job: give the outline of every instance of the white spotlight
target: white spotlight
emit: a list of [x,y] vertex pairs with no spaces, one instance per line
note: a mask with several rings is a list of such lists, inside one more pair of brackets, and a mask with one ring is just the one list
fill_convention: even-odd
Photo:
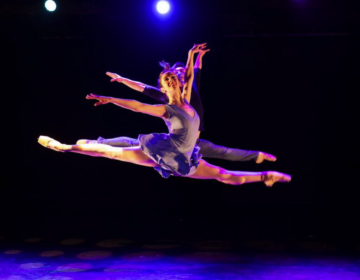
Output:
[[170,6],[169,2],[162,0],[158,2],[156,6],[157,10],[160,14],[165,14],[170,11]]
[[45,7],[48,11],[52,12],[56,10],[56,6],[57,7],[55,2],[52,0],[47,0],[45,3]]

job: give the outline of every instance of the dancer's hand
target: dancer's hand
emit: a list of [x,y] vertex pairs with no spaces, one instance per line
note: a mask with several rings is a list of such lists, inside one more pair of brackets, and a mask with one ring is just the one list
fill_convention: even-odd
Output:
[[202,69],[202,58],[209,50],[210,52],[210,49],[206,49],[206,42],[205,44],[201,44],[203,45],[199,47],[198,55],[194,66],[194,70],[195,68],[199,69]]
[[204,52],[206,52],[210,50],[206,50],[206,44],[208,43],[203,43],[201,44],[193,44],[195,45],[191,48],[190,52],[197,53],[201,51],[202,50]]
[[209,49],[202,48],[200,49],[199,50],[199,54],[197,55],[202,56],[203,56],[209,51],[211,50]]
[[120,83],[122,83],[123,79],[121,76],[115,73],[110,72],[106,72],[106,76],[107,75],[113,79],[109,80],[112,82],[116,81]]
[[93,105],[95,106],[102,105],[109,103],[110,101],[111,103],[111,99],[112,98],[103,96],[92,94],[94,93],[92,93],[88,95],[87,94],[86,99],[96,99],[99,101]]

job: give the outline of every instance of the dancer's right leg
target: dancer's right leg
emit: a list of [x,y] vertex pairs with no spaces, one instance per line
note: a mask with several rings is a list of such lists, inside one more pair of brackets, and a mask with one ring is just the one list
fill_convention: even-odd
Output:
[[108,145],[102,144],[91,144],[69,145],[63,144],[55,140],[45,136],[40,136],[38,142],[45,147],[52,149],[56,151],[67,152],[72,152],[91,156],[96,157],[104,157],[108,158],[132,163],[136,164],[151,167],[155,167],[159,165],[151,159],[143,152],[139,146],[135,147],[124,148],[114,147]]
[[96,140],[88,140],[84,139],[78,140],[76,144],[96,144],[94,143],[100,144],[104,144],[109,145],[115,147],[132,147],[139,146],[139,142],[138,139],[127,137],[119,137],[107,139],[105,139],[101,137],[100,137]]
[[226,184],[235,185],[241,185],[247,183],[264,182],[266,186],[270,187],[276,182],[291,182],[291,176],[289,175],[274,171],[257,172],[237,171],[233,171],[227,170],[218,166],[212,165],[201,159],[198,167],[196,171],[193,175],[187,176],[196,179],[214,179],[218,181]]

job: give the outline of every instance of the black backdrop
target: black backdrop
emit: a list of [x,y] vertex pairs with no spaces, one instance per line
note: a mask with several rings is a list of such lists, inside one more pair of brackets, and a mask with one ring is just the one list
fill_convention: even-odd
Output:
[[[208,4],[203,14],[204,5],[176,2],[176,10],[166,19],[158,18],[138,1],[124,6],[105,1],[97,6],[102,12],[84,13],[61,9],[52,14],[43,11],[41,5],[31,7],[32,13],[7,13],[1,20],[9,25],[2,33],[10,52],[13,77],[7,94],[16,97],[16,103],[3,104],[13,112],[4,119],[12,132],[2,140],[8,141],[5,150],[11,153],[0,192],[3,235],[84,236],[128,236],[141,238],[167,236],[208,238],[212,237],[242,239],[249,238],[315,238],[337,242],[356,240],[359,233],[356,223],[359,214],[356,148],[357,124],[354,101],[356,72],[350,72],[350,63],[354,63],[356,26],[350,25],[336,34],[339,21],[329,19],[323,33],[300,33],[289,25],[292,18],[290,13],[286,22],[271,16],[271,9],[263,8],[262,13],[269,23],[269,30],[254,33],[250,30],[233,32],[227,13],[236,18],[236,11],[222,10]],[[160,69],[157,62],[164,59],[169,62],[184,61],[192,43],[207,42],[211,52],[204,57],[201,93],[205,109],[206,129],[201,138],[226,146],[270,152],[278,157],[277,163],[229,162],[214,159],[208,161],[233,170],[263,171],[275,170],[291,174],[294,180],[289,184],[277,184],[271,189],[259,183],[240,186],[227,186],[215,181],[178,178],[163,179],[152,169],[126,163],[74,154],[61,154],[41,147],[37,142],[38,135],[47,135],[69,145],[79,139],[95,139],[99,136],[107,138],[118,136],[137,137],[138,133],[164,132],[166,128],[162,120],[128,111],[112,105],[96,107],[84,97],[90,92],[154,103],[146,97],[119,84],[110,83],[106,70],[155,86]],[[289,7],[298,13],[307,12],[303,7]],[[274,28],[279,26],[288,26],[280,33]],[[83,5],[95,1],[81,1]]]

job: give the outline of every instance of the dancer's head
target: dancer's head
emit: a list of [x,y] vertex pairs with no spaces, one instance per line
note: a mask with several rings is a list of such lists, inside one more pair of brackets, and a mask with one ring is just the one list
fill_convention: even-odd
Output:
[[174,68],[170,67],[169,63],[163,61],[159,63],[164,69],[160,74],[159,76],[158,85],[160,89],[163,93],[167,93],[177,91],[181,93],[181,89],[182,85],[176,73]]
[[180,62],[176,62],[172,67],[174,70],[180,81],[182,85],[185,83],[185,71],[186,69],[184,64]]

